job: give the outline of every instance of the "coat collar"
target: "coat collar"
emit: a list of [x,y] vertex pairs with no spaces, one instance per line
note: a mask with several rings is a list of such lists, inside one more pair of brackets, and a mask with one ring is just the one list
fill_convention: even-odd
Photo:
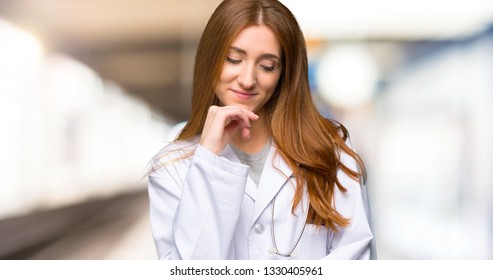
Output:
[[[252,223],[255,222],[279,191],[285,184],[287,180],[291,177],[293,172],[287,163],[277,152],[275,145],[273,144],[270,149],[268,157],[267,157],[258,188],[250,177],[248,178],[245,193],[255,202],[252,219]],[[234,162],[241,163],[240,161],[230,146],[228,145],[220,155]]]

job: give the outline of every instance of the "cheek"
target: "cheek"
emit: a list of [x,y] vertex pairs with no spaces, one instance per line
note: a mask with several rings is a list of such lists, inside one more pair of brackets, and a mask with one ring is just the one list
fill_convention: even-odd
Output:
[[279,79],[279,75],[275,76],[263,77],[262,82],[264,89],[270,93],[272,93],[275,89],[278,83]]
[[222,103],[222,99],[229,86],[228,86],[230,83],[234,78],[231,67],[229,67],[226,65],[224,65],[218,80],[215,87],[215,93],[218,98],[219,98],[221,103]]
[[235,77],[235,73],[234,68],[226,65],[224,65],[222,70],[221,73],[220,78],[220,82],[228,82],[234,79]]

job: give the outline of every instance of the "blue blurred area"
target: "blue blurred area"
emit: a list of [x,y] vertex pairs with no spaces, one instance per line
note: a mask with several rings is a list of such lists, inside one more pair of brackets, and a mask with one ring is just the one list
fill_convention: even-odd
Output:
[[[396,43],[393,53],[398,61],[380,77],[379,85],[371,100],[357,107],[347,108],[333,108],[334,116],[348,127],[352,135],[352,141],[365,160],[369,173],[368,185],[371,192],[378,239],[379,257],[385,259],[489,259],[493,258],[492,233],[493,177],[493,124],[493,29],[489,30],[460,39]],[[373,50],[388,47],[388,42],[360,42]]]

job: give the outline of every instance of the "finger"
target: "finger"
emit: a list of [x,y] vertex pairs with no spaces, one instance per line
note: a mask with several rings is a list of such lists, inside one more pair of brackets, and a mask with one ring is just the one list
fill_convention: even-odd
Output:
[[250,129],[251,128],[243,127],[241,132],[242,134],[242,138],[245,140],[249,140],[251,138],[251,134]]
[[224,118],[225,124],[225,126],[228,126],[232,121],[237,122],[239,126],[248,128],[252,127],[250,123],[251,119],[256,120],[257,118],[250,112],[249,111],[238,108],[226,108],[221,111],[221,113],[218,112],[217,114],[224,114],[225,120]]
[[254,121],[259,119],[259,116],[253,112],[248,110],[242,109],[242,110],[247,116],[250,120],[254,120]]
[[233,106],[226,106],[222,107],[212,106],[215,107],[219,110],[227,110],[231,112],[239,113],[244,114],[250,119],[252,120],[256,120],[260,117],[252,111],[249,110],[241,107]]
[[242,116],[245,116],[246,118],[246,123],[250,124],[250,121],[255,121],[259,119],[259,116],[253,112],[246,109],[240,108]]

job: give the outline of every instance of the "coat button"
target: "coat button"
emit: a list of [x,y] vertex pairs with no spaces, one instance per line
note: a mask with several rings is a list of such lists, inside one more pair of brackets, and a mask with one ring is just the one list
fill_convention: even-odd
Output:
[[258,234],[262,234],[263,233],[265,229],[264,225],[259,223],[260,224],[256,224],[254,227],[254,231]]

